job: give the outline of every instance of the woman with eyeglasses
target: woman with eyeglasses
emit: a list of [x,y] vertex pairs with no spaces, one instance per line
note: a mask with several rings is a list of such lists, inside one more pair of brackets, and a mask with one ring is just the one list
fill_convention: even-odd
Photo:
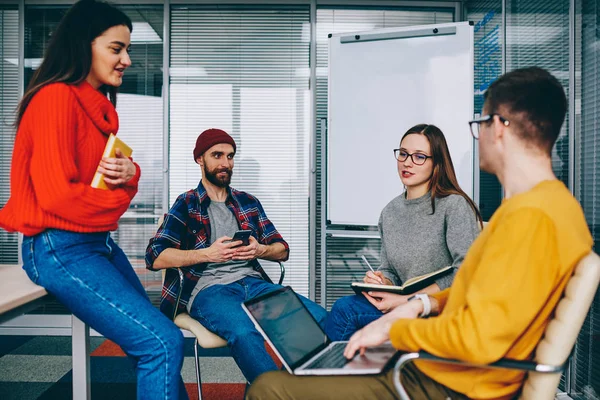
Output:
[[[406,190],[387,204],[381,213],[378,225],[381,238],[381,264],[376,272],[369,271],[363,279],[365,283],[393,285],[400,285],[408,279],[435,271],[449,265],[459,267],[468,249],[482,228],[481,216],[475,204],[459,186],[445,137],[440,129],[433,125],[419,124],[409,129],[402,137],[399,148],[394,150],[399,177]],[[348,340],[353,333],[397,306],[406,302],[415,294],[401,295],[382,292],[370,292],[339,299],[333,306],[326,323],[326,331],[331,340]],[[451,286],[455,272],[441,278],[417,293],[432,294]]]

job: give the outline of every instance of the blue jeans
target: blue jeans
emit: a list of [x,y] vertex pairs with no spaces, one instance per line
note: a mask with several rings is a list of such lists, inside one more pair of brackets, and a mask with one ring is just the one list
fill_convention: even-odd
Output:
[[[225,285],[215,285],[202,289],[197,295],[192,305],[190,315],[201,323],[204,327],[220,336],[226,340],[230,349],[232,356],[247,380],[251,383],[262,373],[278,369],[275,363],[266,350],[264,339],[241,307],[243,302],[262,294],[281,288],[282,286],[270,283],[256,277],[245,277],[233,283]],[[323,328],[327,313],[324,309],[315,303],[301,296],[302,301]]]
[[110,237],[110,233],[78,233],[51,229],[32,237],[24,237],[22,248],[24,269],[32,281],[44,287],[81,320],[106,337],[118,344],[133,362],[137,378],[137,398],[147,400],[175,400],[188,398],[180,373],[183,361],[183,336],[180,330],[156,308],[150,302],[145,291],[126,256]]
[[357,331],[383,315],[383,313],[374,306],[362,295],[354,295],[340,298],[334,304],[327,319],[325,330],[329,338],[333,341],[342,341],[349,340],[352,335]]

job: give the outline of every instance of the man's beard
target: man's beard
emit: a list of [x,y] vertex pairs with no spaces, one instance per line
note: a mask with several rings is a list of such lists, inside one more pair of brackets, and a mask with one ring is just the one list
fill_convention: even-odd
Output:
[[[209,171],[205,165],[204,170],[204,175],[207,180],[214,185],[218,187],[225,188],[229,186],[230,184],[232,174],[232,170],[228,168],[216,169]],[[217,175],[222,172],[226,172],[226,175],[219,177]]]

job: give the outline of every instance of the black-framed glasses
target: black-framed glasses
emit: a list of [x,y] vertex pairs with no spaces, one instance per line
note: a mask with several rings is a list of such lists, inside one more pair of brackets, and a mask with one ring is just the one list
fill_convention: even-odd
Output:
[[493,120],[493,116],[497,116],[502,123],[506,126],[510,126],[510,122],[506,119],[498,114],[492,112],[492,114],[481,116],[481,117],[468,122],[472,136],[477,140],[479,139],[480,131],[480,125],[484,123],[491,123]]
[[432,156],[429,156],[422,153],[413,153],[411,154],[406,151],[402,149],[394,149],[394,156],[398,161],[403,162],[410,156],[412,161],[415,165],[422,165],[426,162],[428,158],[432,158]]

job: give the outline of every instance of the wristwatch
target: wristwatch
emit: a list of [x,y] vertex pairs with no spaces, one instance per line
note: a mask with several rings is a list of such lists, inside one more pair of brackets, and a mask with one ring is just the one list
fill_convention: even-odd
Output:
[[431,311],[431,302],[428,295],[426,294],[416,294],[407,299],[410,301],[417,299],[422,301],[423,305],[423,312],[418,317],[423,318],[428,317]]

